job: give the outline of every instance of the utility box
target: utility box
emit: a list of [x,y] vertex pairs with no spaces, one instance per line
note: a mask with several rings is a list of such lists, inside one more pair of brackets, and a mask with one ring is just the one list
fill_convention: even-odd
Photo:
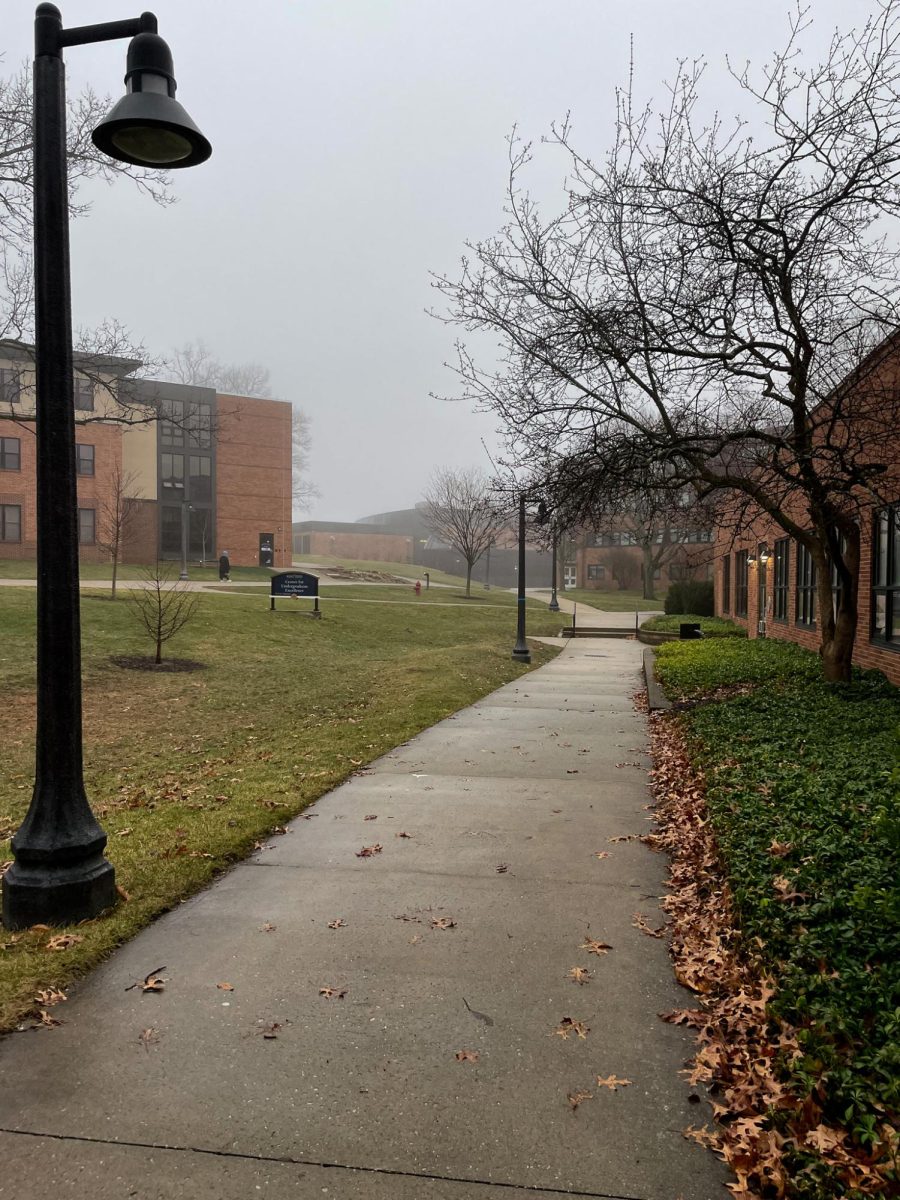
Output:
[[703,638],[703,633],[699,623],[688,623],[684,622],[680,624],[680,640],[694,640]]

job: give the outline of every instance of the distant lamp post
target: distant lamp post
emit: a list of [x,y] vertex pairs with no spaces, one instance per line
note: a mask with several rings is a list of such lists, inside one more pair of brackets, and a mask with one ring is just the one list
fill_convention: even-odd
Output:
[[93,133],[94,143],[112,157],[140,166],[174,168],[192,166],[209,158],[211,146],[174,98],[175,88],[171,52],[157,33],[156,17],[148,12],[135,19],[64,29],[60,12],[53,4],[41,3],[36,9],[33,117],[37,512],[37,707],[35,787],[28,812],[12,843],[15,861],[3,878],[2,916],[7,928],[73,923],[96,915],[116,902],[114,868],[103,856],[107,838],[90,810],[83,784],[79,588],[66,147],[66,117],[63,51],[66,47],[131,37],[127,60],[127,94]]
[[557,565],[558,533],[556,526],[554,526],[552,532],[552,538],[551,542],[552,550],[552,561],[551,565],[552,577],[552,588],[551,599],[549,605],[549,611],[556,612],[560,612],[560,607],[557,592],[557,579],[558,569]]
[[193,505],[186,501],[182,501],[181,508],[181,568],[179,578],[182,581],[187,581],[189,577],[187,564],[189,541],[189,530],[190,512],[193,511]]
[[516,660],[523,663],[531,663],[531,656],[526,639],[525,554],[525,493],[521,492],[519,498],[518,523],[518,556],[517,579],[517,639],[511,656]]

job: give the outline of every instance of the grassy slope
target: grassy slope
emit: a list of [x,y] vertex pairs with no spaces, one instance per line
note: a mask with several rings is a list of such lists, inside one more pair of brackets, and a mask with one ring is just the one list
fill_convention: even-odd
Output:
[[662,599],[650,600],[644,599],[638,591],[605,591],[587,588],[559,590],[558,595],[578,604],[586,604],[604,611],[649,612],[662,609]]
[[[258,598],[207,596],[195,621],[172,644],[169,653],[206,662],[208,669],[190,674],[156,674],[121,670],[110,663],[109,655],[147,653],[125,598],[114,603],[98,592],[83,599],[86,767],[87,792],[110,836],[108,851],[130,900],[112,914],[77,928],[85,942],[61,954],[44,951],[45,933],[0,934],[0,1029],[8,1028],[27,1009],[37,986],[64,985],[160,912],[199,887],[263,836],[363,764],[523,671],[509,656],[514,637],[513,607],[333,604],[318,623],[290,610],[271,614]],[[24,815],[30,797],[33,757],[34,590],[0,590],[0,683],[8,717],[0,727],[0,839],[8,839]],[[533,633],[556,633],[563,621],[538,605],[529,618]],[[551,648],[534,646],[535,665],[553,656]],[[9,858],[9,842],[0,840],[0,860]]]
[[[424,572],[429,572],[431,582],[454,585],[465,584],[465,576],[452,575],[442,571],[425,567],[417,564],[372,560],[360,560],[320,555],[295,555],[293,559],[295,564],[315,563],[325,566],[338,566],[361,571],[381,571],[406,578],[422,580],[424,588]],[[476,586],[481,591],[481,584],[473,584],[473,591]]]
[[[0,579],[36,579],[36,560],[14,560],[0,559]],[[111,580],[112,566],[108,564],[82,563],[79,569],[82,580]],[[263,580],[271,577],[272,571],[263,567],[232,567],[231,579]],[[218,580],[218,569],[216,564],[200,567],[193,563],[188,566],[188,573],[191,580],[200,581]],[[143,578],[148,567],[132,564],[119,564],[118,575],[119,580],[133,580]],[[167,565],[173,577],[177,578],[180,564],[172,562]]]
[[[866,1145],[883,1110],[900,1109],[900,783],[897,764],[900,693],[875,672],[858,672],[851,685],[824,685],[817,656],[787,643],[736,640],[668,644],[659,649],[659,673],[669,695],[690,701],[703,698],[724,685],[738,693],[690,708],[682,717],[708,783],[707,801],[747,943],[778,984],[773,1009],[797,1029],[806,1056],[791,1069],[791,1077],[801,1096],[821,1088],[826,1113]],[[779,877],[799,896],[786,903],[779,895]],[[788,850],[772,853],[775,841]]]

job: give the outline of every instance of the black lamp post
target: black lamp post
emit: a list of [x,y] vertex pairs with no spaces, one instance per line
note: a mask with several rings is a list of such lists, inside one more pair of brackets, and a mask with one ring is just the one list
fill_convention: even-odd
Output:
[[129,37],[125,95],[92,135],[96,146],[113,157],[137,165],[172,168],[195,165],[209,157],[212,148],[174,97],[175,89],[171,52],[157,33],[157,19],[148,12],[135,19],[64,29],[60,12],[52,3],[42,3],[36,9],[33,130],[37,488],[37,711],[35,784],[30,808],[12,843],[15,860],[3,879],[2,921],[10,929],[39,924],[66,924],[92,917],[116,902],[114,868],[103,856],[107,837],[90,810],[83,783],[79,589],[66,149],[66,117],[63,51],[65,47]]
[[519,662],[531,663],[531,656],[526,639],[525,608],[526,603],[525,588],[525,493],[521,492],[519,497],[518,536],[517,609],[517,640],[511,656]]
[[552,572],[552,590],[551,599],[549,605],[549,611],[556,612],[560,612],[560,607],[557,592],[557,575],[558,571],[557,564],[558,530],[554,524],[552,531],[552,538],[551,542],[552,550],[551,568]]

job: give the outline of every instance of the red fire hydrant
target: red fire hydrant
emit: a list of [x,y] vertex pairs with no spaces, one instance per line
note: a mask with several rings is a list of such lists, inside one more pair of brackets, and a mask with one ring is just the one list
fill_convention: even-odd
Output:
[[421,581],[417,580],[415,584],[414,589],[416,596],[419,597],[421,593],[422,588]]

